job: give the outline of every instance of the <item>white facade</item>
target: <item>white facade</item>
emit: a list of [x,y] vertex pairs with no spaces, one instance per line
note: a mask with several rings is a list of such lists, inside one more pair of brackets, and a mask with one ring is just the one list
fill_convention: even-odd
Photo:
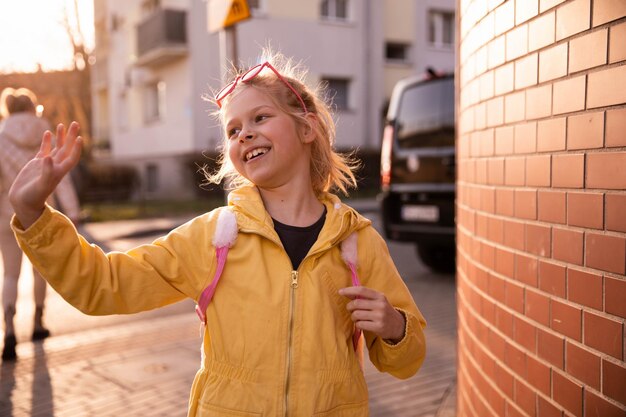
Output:
[[[136,165],[143,178],[142,187],[145,196],[190,197],[194,187],[184,168],[174,169],[184,159],[202,152],[215,153],[222,134],[216,121],[208,114],[216,109],[202,97],[221,86],[218,35],[207,33],[207,3],[203,0],[95,0],[96,44],[93,82],[94,134],[96,142],[109,142],[111,159]],[[375,152],[379,147],[384,110],[394,84],[401,78],[423,72],[428,65],[440,71],[452,71],[454,67],[454,47],[443,42],[441,12],[454,14],[454,0],[328,0],[324,1],[258,0],[251,19],[240,23],[237,28],[237,49],[240,62],[247,66],[255,63],[262,47],[268,45],[304,63],[309,69],[308,84],[315,85],[321,80],[333,80],[340,89],[347,88],[346,107],[337,111],[337,149],[344,150],[358,149]],[[140,52],[139,42],[155,43],[138,27],[165,10],[185,12],[186,40],[182,42],[161,42]],[[321,17],[322,8],[340,18]],[[345,19],[341,8],[344,3],[346,7]]]

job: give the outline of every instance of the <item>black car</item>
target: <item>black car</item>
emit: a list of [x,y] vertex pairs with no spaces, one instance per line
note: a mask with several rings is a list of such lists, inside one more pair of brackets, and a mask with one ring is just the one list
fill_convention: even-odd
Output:
[[432,71],[428,77],[414,77],[398,82],[393,91],[387,116],[381,152],[382,218],[386,237],[391,240],[413,242],[417,245],[417,251],[424,264],[437,271],[453,271],[455,267],[455,160],[454,75],[437,75]]

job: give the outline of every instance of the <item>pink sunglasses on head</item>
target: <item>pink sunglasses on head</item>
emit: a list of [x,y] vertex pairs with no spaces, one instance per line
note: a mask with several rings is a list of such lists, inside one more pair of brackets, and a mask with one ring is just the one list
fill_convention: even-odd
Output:
[[222,106],[222,102],[227,96],[233,92],[239,81],[244,82],[248,82],[261,73],[264,68],[268,68],[273,71],[278,78],[295,94],[303,108],[305,114],[309,112],[301,96],[289,82],[268,62],[259,64],[252,67],[245,73],[235,78],[236,79],[223,88],[216,94],[215,99],[217,105],[220,109]]

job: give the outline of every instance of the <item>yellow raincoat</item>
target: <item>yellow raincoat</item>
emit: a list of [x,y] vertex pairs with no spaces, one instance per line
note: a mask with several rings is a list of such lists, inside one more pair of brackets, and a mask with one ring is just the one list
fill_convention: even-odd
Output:
[[[417,372],[425,357],[424,320],[392,262],[384,241],[367,220],[329,193],[321,199],[327,209],[326,220],[317,240],[298,269],[294,271],[256,188],[245,187],[230,193],[229,204],[235,212],[239,229],[237,240],[228,255],[225,268],[214,297],[206,312],[207,322],[204,332],[202,365],[193,382],[189,405],[189,416],[368,416],[368,396],[366,384],[352,341],[353,325],[346,307],[348,300],[338,294],[338,289],[352,285],[350,271],[341,258],[339,243],[353,232],[358,231],[358,272],[362,285],[383,292],[391,304],[403,313],[407,319],[405,337],[396,345],[389,344],[369,332],[363,332],[370,359],[378,369],[400,378],[408,378]],[[42,216],[26,231],[14,218],[13,227],[21,247],[44,277],[69,303],[87,314],[98,315],[139,312],[163,306],[188,297],[197,301],[204,288],[209,285],[216,267],[215,252],[211,242],[220,208],[194,219],[152,243],[124,252],[104,253],[99,247],[88,245],[64,216],[47,207]]]

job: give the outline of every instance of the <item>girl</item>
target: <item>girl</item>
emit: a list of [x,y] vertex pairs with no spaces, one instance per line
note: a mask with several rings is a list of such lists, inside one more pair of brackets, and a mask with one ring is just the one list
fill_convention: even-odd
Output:
[[[347,160],[333,151],[334,125],[326,104],[300,80],[287,62],[278,69],[268,61],[239,75],[215,96],[226,139],[220,171],[207,179],[215,182],[228,177],[235,188],[229,195],[229,205],[196,218],[150,244],[126,252],[106,254],[80,237],[67,219],[43,203],[58,181],[78,162],[81,146],[77,123],[72,123],[66,135],[61,128],[57,147],[51,148],[50,133],[45,133],[39,154],[25,167],[10,190],[16,216],[12,224],[21,246],[44,276],[71,304],[89,314],[130,313],[155,308],[189,297],[199,302],[198,313],[205,323],[201,366],[190,389],[189,416],[368,416],[368,394],[359,358],[361,330],[372,362],[380,370],[405,379],[416,373],[425,356],[424,320],[395,267],[384,242],[368,221],[328,191],[333,188],[343,190],[355,181]],[[236,241],[226,244],[213,241],[223,213],[234,213]],[[231,245],[225,267],[220,247]],[[216,294],[207,308],[207,290]]]

